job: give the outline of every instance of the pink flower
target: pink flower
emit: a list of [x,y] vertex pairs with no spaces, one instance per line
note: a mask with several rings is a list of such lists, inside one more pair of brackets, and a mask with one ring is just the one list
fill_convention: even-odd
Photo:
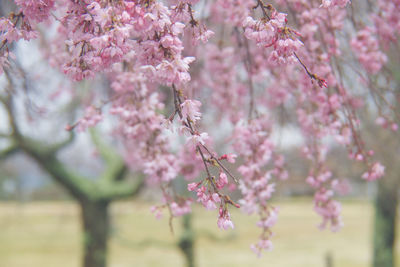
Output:
[[229,219],[231,218],[224,217],[220,217],[218,220],[217,224],[220,229],[222,229],[226,230],[230,228],[234,229],[234,225],[233,222]]
[[173,216],[178,217],[191,212],[191,205],[192,201],[189,199],[188,199],[182,203],[178,204],[177,202],[172,202],[170,205],[171,211]]
[[272,242],[268,239],[260,239],[258,243],[256,244],[252,244],[250,247],[253,252],[256,253],[257,257],[260,257],[261,255],[262,250],[268,251],[272,249],[273,247]]
[[196,100],[192,100],[188,99],[190,100],[185,100],[181,105],[183,119],[195,122],[201,119],[201,114],[199,111],[201,104],[201,102]]
[[348,194],[351,190],[351,186],[348,180],[340,180],[336,179],[331,182],[331,187],[337,192],[341,195],[345,195]]
[[151,212],[154,213],[154,214],[156,218],[157,219],[161,219],[163,215],[160,207],[156,206],[152,206],[150,209]]
[[212,200],[214,199],[210,199],[207,201],[206,202],[205,206],[207,210],[213,210],[217,208],[217,207],[214,201]]
[[344,7],[349,3],[350,3],[351,0],[322,0],[321,8],[322,7],[326,7],[337,6]]
[[278,209],[274,207],[269,210],[269,213],[267,218],[263,220],[260,220],[257,224],[258,227],[265,228],[270,228],[275,225],[276,222],[278,217]]
[[344,7],[352,0],[322,0],[322,3],[320,7],[329,8],[327,7],[337,6]]
[[384,176],[385,172],[385,167],[378,162],[376,162],[371,166],[370,170],[362,175],[362,178],[367,180],[369,181],[373,181],[378,179]]
[[226,153],[226,160],[231,163],[235,163],[237,156],[237,155],[232,153],[228,153],[227,155]]
[[92,106],[90,106],[86,108],[84,117],[83,118],[79,120],[77,130],[83,132],[81,131],[85,131],[88,127],[93,127],[103,119],[103,117],[101,113],[101,110]]
[[41,22],[45,20],[49,17],[50,13],[54,6],[54,0],[15,0],[16,4],[21,8],[21,10],[24,14],[28,20],[36,21],[37,22]]
[[199,185],[199,183],[192,183],[188,184],[187,189],[188,187],[188,191],[194,191]]
[[204,132],[200,134],[193,134],[193,135],[189,137],[188,141],[194,146],[197,146],[198,144],[205,145],[206,141],[209,140],[209,134]]
[[297,59],[294,55],[304,44],[298,39],[299,33],[285,26],[287,23],[286,14],[273,11],[268,20],[261,19],[256,21],[251,17],[247,17],[242,24],[245,29],[245,37],[256,42],[257,46],[262,47],[265,49],[271,47],[273,48],[268,58],[269,62],[278,65],[297,62]]
[[387,56],[380,50],[378,40],[376,36],[376,29],[371,27],[366,27],[358,32],[356,37],[351,40],[351,46],[356,55],[357,55],[358,59],[362,65],[369,73],[374,74],[378,73],[387,60]]
[[216,185],[218,189],[222,189],[227,183],[228,185],[228,180],[227,176],[224,172],[220,172],[219,178],[216,183]]

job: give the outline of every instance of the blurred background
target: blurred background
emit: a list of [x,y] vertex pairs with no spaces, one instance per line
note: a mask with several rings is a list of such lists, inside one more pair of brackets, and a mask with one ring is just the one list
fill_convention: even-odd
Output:
[[[320,218],[313,210],[313,190],[303,181],[308,174],[308,164],[298,152],[302,141],[289,129],[284,130],[279,139],[287,159],[290,179],[279,184],[272,203],[279,208],[279,218],[274,230],[274,249],[259,258],[250,250],[250,244],[256,241],[259,234],[256,217],[250,217],[237,210],[231,209],[235,230],[222,231],[217,228],[217,214],[194,204],[193,214],[172,220],[172,228],[167,214],[158,220],[151,212],[151,207],[160,203],[161,190],[147,187],[143,182],[143,174],[128,171],[115,149],[118,145],[113,139],[101,134],[110,129],[112,122],[106,122],[98,129],[77,135],[63,131],[64,126],[82,116],[83,110],[77,105],[91,98],[90,88],[95,87],[107,98],[109,94],[107,81],[103,79],[71,85],[58,72],[47,65],[41,57],[43,50],[40,41],[31,43],[20,42],[13,49],[23,59],[12,63],[8,72],[1,77],[0,142],[0,267],[99,267],[174,266],[200,267],[227,266],[354,267],[385,267],[400,266],[396,261],[400,249],[396,244],[399,175],[400,167],[397,163],[400,150],[399,136],[377,127],[367,111],[364,115],[367,123],[364,137],[383,164],[387,166],[385,178],[377,182],[367,183],[360,178],[365,168],[347,160],[347,151],[333,147],[328,161],[335,177],[344,177],[342,203],[344,227],[337,233],[319,230]],[[2,0],[0,4],[1,16],[13,9],[12,1]],[[78,93],[59,97],[67,87],[78,86]],[[177,190],[183,191],[187,183],[182,180],[174,185]],[[19,132],[18,142],[10,142],[9,135]],[[56,29],[48,27],[49,34]],[[233,195],[235,201],[241,196]]]
[[[312,192],[302,181],[307,174],[307,165],[295,151],[288,150],[290,179],[280,185],[273,201],[280,211],[278,222],[274,228],[275,236],[273,237],[274,249],[258,259],[249,247],[258,237],[257,218],[248,216],[237,210],[231,210],[235,226],[235,230],[221,231],[216,224],[216,214],[212,211],[207,211],[202,207],[194,205],[193,214],[173,220],[173,232],[171,232],[168,213],[160,219],[156,219],[150,210],[153,205],[157,205],[162,193],[152,188],[142,187],[134,197],[119,201],[113,201],[108,208],[109,223],[107,257],[108,266],[292,266],[339,266],[344,267],[373,266],[374,245],[381,249],[378,253],[390,253],[394,250],[393,258],[400,253],[395,245],[395,222],[397,206],[392,196],[393,187],[387,185],[397,178],[395,168],[388,168],[387,176],[378,183],[366,183],[359,178],[363,166],[354,166],[338,151],[332,155],[330,161],[333,170],[342,177],[348,177],[348,194],[340,199],[342,203],[344,227],[338,232],[333,233],[328,230],[319,230],[320,217],[313,211]],[[65,189],[54,181],[49,174],[41,170],[36,162],[24,155],[18,153],[0,162],[0,226],[0,266],[15,267],[83,266],[86,237],[81,204],[69,196]],[[89,176],[102,170],[101,160],[97,154],[87,155],[93,149],[84,139],[80,145],[73,145],[61,154],[64,164]],[[388,154],[386,166],[397,166],[389,164],[396,155],[392,152]],[[384,224],[387,232],[376,228],[375,224]]]

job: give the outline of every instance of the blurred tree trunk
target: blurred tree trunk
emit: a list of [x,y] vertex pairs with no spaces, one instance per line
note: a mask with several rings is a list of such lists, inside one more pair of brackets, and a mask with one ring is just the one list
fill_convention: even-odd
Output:
[[109,230],[110,226],[108,210],[109,205],[109,201],[90,201],[86,200],[80,202],[82,215],[82,224],[84,233],[83,238],[84,255],[83,256],[83,267],[105,267],[107,264],[107,243],[109,235]]
[[375,267],[394,267],[394,252],[395,238],[396,218],[397,204],[398,200],[397,193],[397,186],[393,186],[393,184],[387,182],[386,177],[378,182],[378,193],[375,202],[374,234],[373,265]]
[[331,251],[327,251],[325,255],[325,266],[327,267],[331,267],[335,266],[333,264],[333,257]]
[[194,247],[194,242],[195,238],[193,229],[192,228],[192,214],[187,214],[182,217],[183,228],[183,232],[180,238],[178,245],[182,252],[185,258],[186,264],[187,267],[195,267],[195,259],[194,254],[195,256]]

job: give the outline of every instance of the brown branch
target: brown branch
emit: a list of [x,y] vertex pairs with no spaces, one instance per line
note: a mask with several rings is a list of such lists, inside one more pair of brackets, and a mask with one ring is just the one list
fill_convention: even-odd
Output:
[[238,184],[239,183],[236,177],[235,179],[235,175],[234,177],[229,170],[222,164],[220,160],[219,160],[215,157],[214,156],[209,150],[206,146],[202,145],[204,148],[209,154],[211,158],[211,159],[215,160],[222,169],[233,179],[236,184]]
[[257,0],[257,5],[253,8],[256,9],[258,7],[260,7],[262,11],[264,17],[266,17],[269,21],[270,19],[270,17],[267,12],[266,9],[268,9],[269,6],[264,4],[262,0]]
[[309,77],[312,79],[310,80],[316,80],[318,84],[321,88],[323,87],[327,87],[327,84],[325,80],[319,77],[315,74],[309,71],[309,69],[307,67],[301,60],[298,56],[296,52],[293,53],[293,54],[304,69]]
[[[180,105],[182,102],[179,96],[179,93],[176,88],[174,84],[172,86],[174,96],[175,112],[178,113],[179,117],[183,120],[183,116],[182,114]],[[211,152],[205,145],[201,144],[201,148],[202,146],[207,152],[211,158],[211,159],[215,160],[218,164],[234,181],[234,182],[238,184],[238,181],[229,171]],[[207,160],[201,150],[200,145],[196,145],[196,148],[199,153],[200,154],[208,176],[208,178],[211,178],[211,175],[207,163],[208,165]],[[185,126],[189,128],[191,135],[195,135],[197,132],[192,125],[190,118],[189,118],[184,122],[183,122]]]

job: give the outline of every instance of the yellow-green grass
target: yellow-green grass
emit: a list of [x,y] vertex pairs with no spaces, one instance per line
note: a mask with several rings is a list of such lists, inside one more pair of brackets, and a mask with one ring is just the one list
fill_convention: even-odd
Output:
[[[236,227],[234,231],[220,231],[216,225],[216,211],[206,211],[200,207],[196,207],[193,220],[198,237],[196,245],[196,260],[199,267],[267,266],[302,267],[325,266],[325,254],[331,253],[335,266],[346,267],[367,267],[371,261],[372,221],[372,206],[366,201],[352,201],[343,203],[343,216],[345,227],[337,233],[333,233],[328,230],[322,231],[317,228],[320,219],[312,210],[311,200],[288,200],[275,203],[280,209],[280,216],[277,224],[274,228],[274,249],[270,252],[265,253],[263,257],[257,258],[249,248],[250,244],[258,239],[259,230],[255,225],[257,217],[249,217],[234,210],[232,214]],[[73,203],[50,202],[21,204],[11,203],[0,203],[0,267],[78,267],[82,256],[79,214],[79,208]],[[126,202],[115,204],[112,208],[112,236],[110,244],[109,267],[163,266],[184,266],[183,258],[175,244],[181,232],[180,220],[174,220],[174,236],[170,232],[167,213],[162,220],[156,220],[149,210],[151,205],[146,203]]]

